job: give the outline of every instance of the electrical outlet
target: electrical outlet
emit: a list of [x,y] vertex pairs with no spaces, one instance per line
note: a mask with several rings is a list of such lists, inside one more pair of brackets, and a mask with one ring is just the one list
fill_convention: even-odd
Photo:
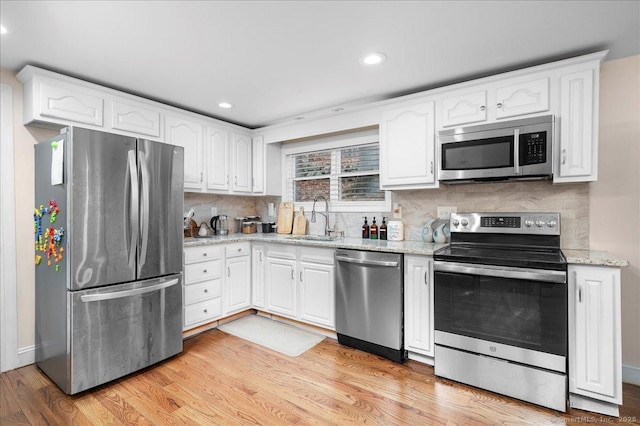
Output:
[[440,207],[440,205],[437,209],[437,217],[441,219],[449,219],[452,212],[453,213],[457,213],[457,207]]
[[216,216],[217,214],[217,207],[211,207],[211,216]]

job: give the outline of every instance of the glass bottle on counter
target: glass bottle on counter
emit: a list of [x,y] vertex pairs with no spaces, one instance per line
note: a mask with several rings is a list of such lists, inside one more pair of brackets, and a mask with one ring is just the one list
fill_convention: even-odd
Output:
[[369,237],[370,228],[367,221],[367,217],[364,217],[364,223],[362,227],[362,238],[364,239],[368,239]]
[[371,224],[370,231],[370,239],[378,239],[378,226],[377,226],[375,217],[373,217],[372,226]]
[[383,217],[382,222],[382,223],[379,228],[379,239],[382,240],[387,240],[387,232],[386,217]]

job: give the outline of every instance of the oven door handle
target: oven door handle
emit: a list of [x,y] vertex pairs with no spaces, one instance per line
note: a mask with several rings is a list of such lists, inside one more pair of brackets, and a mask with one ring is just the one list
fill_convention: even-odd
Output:
[[470,264],[462,263],[439,261],[434,261],[434,272],[446,272],[502,278],[508,278],[556,283],[567,283],[566,271],[558,271],[522,268],[516,268],[503,266]]

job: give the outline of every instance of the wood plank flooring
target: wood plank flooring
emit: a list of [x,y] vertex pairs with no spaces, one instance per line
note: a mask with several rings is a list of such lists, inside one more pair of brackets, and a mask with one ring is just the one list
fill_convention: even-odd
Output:
[[435,377],[432,367],[413,361],[400,365],[373,355],[341,346],[335,340],[328,338],[299,357],[292,358],[216,330],[212,330],[186,340],[183,353],[148,369],[75,396],[66,396],[34,365],[3,373],[0,377],[0,425],[230,425],[241,424],[264,425],[342,425],[359,424],[386,425],[517,425],[625,423],[640,424],[640,387],[624,384],[624,402],[619,419],[571,409],[565,414]]

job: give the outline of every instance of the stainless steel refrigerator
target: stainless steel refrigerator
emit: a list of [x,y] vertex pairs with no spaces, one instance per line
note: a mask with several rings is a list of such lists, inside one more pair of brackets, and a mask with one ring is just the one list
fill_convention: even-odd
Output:
[[120,377],[182,352],[182,342],[183,148],[141,139],[70,127],[56,137],[35,145],[35,197],[34,224],[36,251],[36,363],[65,393],[74,394]]

